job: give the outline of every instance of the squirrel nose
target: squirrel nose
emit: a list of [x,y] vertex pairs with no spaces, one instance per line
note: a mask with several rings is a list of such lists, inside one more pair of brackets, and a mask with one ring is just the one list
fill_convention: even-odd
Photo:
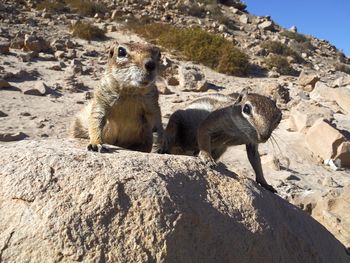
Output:
[[147,60],[144,65],[144,66],[147,71],[151,71],[155,70],[156,66],[155,62],[152,60]]

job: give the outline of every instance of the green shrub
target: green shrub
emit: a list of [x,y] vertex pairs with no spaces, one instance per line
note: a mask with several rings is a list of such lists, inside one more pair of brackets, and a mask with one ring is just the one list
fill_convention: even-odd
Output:
[[350,74],[350,66],[343,63],[337,62],[338,63],[334,63],[334,67],[336,71],[340,71],[345,73]]
[[193,61],[197,63],[201,63],[209,67],[222,73],[239,76],[247,75],[249,70],[249,63],[247,55],[235,47],[231,42],[220,36],[212,34],[198,28],[191,29],[187,28],[177,28],[171,25],[156,23],[145,25],[129,25],[129,28],[146,39],[159,45],[167,49],[175,51],[175,53],[184,57],[185,59]]
[[269,69],[276,68],[276,71],[281,74],[284,75],[296,75],[297,72],[291,67],[288,61],[285,57],[280,55],[275,55],[273,54],[269,56],[265,61],[266,64]]
[[89,40],[99,39],[103,39],[105,36],[105,32],[99,28],[89,23],[79,22],[78,22],[73,26],[71,28],[73,36],[84,39]]
[[289,56],[293,57],[294,61],[297,63],[305,63],[304,59],[296,52],[290,48],[286,45],[281,43],[282,42],[274,41],[266,41],[261,44],[261,47],[265,49],[270,53],[271,53],[283,56]]

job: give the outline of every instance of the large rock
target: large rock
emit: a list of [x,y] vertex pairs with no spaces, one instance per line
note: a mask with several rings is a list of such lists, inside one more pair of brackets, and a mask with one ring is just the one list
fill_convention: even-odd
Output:
[[263,30],[268,30],[272,31],[275,30],[275,27],[273,22],[271,21],[265,21],[258,25],[259,28]]
[[335,89],[329,87],[326,83],[319,81],[317,82],[316,83],[314,88],[310,94],[310,98],[317,101],[334,101]]
[[[315,85],[320,79],[320,78],[317,74],[313,73],[308,73],[304,71],[302,71],[298,79],[298,83],[302,86],[308,91],[312,91],[314,89]],[[310,88],[307,88],[308,87]]]
[[339,240],[343,242],[348,249],[350,249],[350,201],[350,184],[341,191],[331,191],[324,196],[322,196],[322,199],[318,201],[311,215],[320,222],[336,236]]
[[337,154],[338,148],[342,143],[346,141],[346,138],[335,128],[321,118],[315,122],[313,126],[309,129],[306,135],[306,143],[310,150],[315,154],[320,157],[324,160],[335,159]]
[[340,107],[345,111],[350,114],[350,88],[344,87],[340,87],[342,88],[336,88],[335,91],[335,100]]
[[350,86],[350,76],[348,75],[344,76],[338,78],[333,82],[332,87],[341,87]]
[[326,120],[331,120],[333,116],[333,112],[329,108],[323,107],[316,103],[311,101],[301,101],[299,104],[291,109],[289,120],[289,128],[293,131],[304,132],[315,123],[315,121],[321,118],[328,119]]
[[126,151],[121,149],[109,154],[92,153],[85,150],[85,142],[64,140],[26,141],[0,147],[1,156],[0,175],[0,236],[1,258],[3,262],[70,262],[74,261],[89,262],[291,262],[349,262],[350,258],[342,244],[322,226],[308,215],[279,197],[263,189],[250,179],[239,177],[223,168],[216,170],[207,169],[193,157],[150,154]]
[[350,200],[350,184],[342,188],[336,185],[332,190],[329,190],[326,194],[322,194],[316,191],[317,192],[310,191],[296,195],[292,202],[298,206],[302,208],[311,214],[316,220],[320,222],[340,240],[350,250],[350,215],[348,211],[350,211],[350,202],[347,200]]

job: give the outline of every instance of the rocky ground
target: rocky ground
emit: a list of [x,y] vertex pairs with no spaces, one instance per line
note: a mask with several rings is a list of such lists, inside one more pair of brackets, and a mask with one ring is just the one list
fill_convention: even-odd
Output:
[[[338,70],[336,63],[350,64],[350,60],[328,42],[309,37],[314,49],[301,54],[307,64],[296,64],[290,58],[293,68],[301,73],[296,76],[284,76],[272,69],[263,73],[266,51],[260,45],[262,41],[277,40],[290,46],[296,45],[294,40],[280,34],[284,30],[267,17],[257,17],[231,6],[218,5],[223,14],[235,23],[233,27],[221,23],[207,13],[202,16],[191,16],[179,11],[177,1],[144,1],[142,8],[135,1],[126,1],[121,7],[120,3],[111,3],[106,13],[91,17],[83,17],[74,13],[59,13],[37,10],[32,1],[3,1],[0,5],[0,144],[4,147],[15,147],[14,141],[63,138],[67,138],[67,131],[73,116],[91,97],[93,89],[104,70],[107,57],[106,51],[113,40],[125,41],[130,40],[145,41],[126,29],[123,22],[131,16],[146,16],[180,26],[185,24],[189,27],[196,25],[221,35],[232,41],[250,56],[250,61],[258,70],[243,78],[221,74],[201,65],[179,59],[167,51],[163,51],[164,69],[175,74],[159,79],[158,84],[161,93],[160,100],[164,124],[166,124],[171,113],[187,104],[194,98],[213,91],[227,94],[247,88],[252,91],[274,97],[283,111],[283,120],[271,139],[261,146],[262,161],[267,180],[277,189],[280,196],[304,209],[336,236],[345,246],[350,247],[349,189],[350,183],[350,75]],[[253,173],[245,154],[244,147],[233,147],[220,159],[229,169],[243,177],[253,178]],[[73,37],[69,29],[71,22],[80,19],[88,20],[107,31],[105,40],[87,41]],[[123,13],[117,23],[112,17]]]

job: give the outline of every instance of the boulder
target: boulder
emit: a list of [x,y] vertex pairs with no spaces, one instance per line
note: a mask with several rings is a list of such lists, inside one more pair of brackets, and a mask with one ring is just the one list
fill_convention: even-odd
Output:
[[323,160],[334,159],[337,153],[338,148],[342,143],[346,141],[345,137],[335,128],[333,127],[323,119],[321,118],[314,123],[312,127],[310,127],[306,135],[306,143],[309,149],[316,155],[322,158]]
[[320,79],[320,78],[317,74],[313,73],[307,73],[304,71],[302,71],[298,79],[298,83],[302,86],[304,87],[311,86],[311,88],[308,88],[308,91],[312,91],[312,90],[315,86],[315,85]]
[[330,231],[350,250],[350,215],[348,211],[350,211],[350,184],[341,190],[333,190],[322,196],[322,198],[318,200],[315,207],[312,212],[312,216],[320,222]]
[[350,88],[344,87],[339,87],[341,88],[336,88],[334,91],[334,96],[335,100],[340,107],[346,112],[350,114]]
[[[48,88],[44,82],[40,81],[38,81],[32,86],[27,86],[23,89],[23,93],[27,95],[44,96],[47,92]],[[28,84],[30,83],[29,81]]]
[[344,76],[338,78],[333,82],[332,87],[342,87],[349,86],[350,84],[350,76],[348,75]]
[[250,23],[249,22],[249,18],[246,14],[242,14],[244,15],[241,15],[239,19],[241,23],[246,24]]
[[273,31],[275,29],[274,24],[272,21],[265,21],[258,25],[258,26],[260,29],[265,30]]
[[348,141],[344,142],[342,142],[338,148],[337,151],[335,158],[334,158],[335,160],[340,162],[340,166],[343,167],[349,167],[350,169],[350,142]]
[[333,118],[333,111],[328,108],[319,106],[319,104],[309,101],[302,100],[299,104],[291,109],[289,120],[289,129],[293,131],[302,132],[306,132],[306,130],[314,124],[317,119],[323,118],[329,121]]
[[284,104],[289,102],[290,100],[290,98],[289,89],[283,85],[279,83],[275,82],[270,82],[264,85],[264,93],[268,96],[270,96],[279,103],[280,103]]
[[181,90],[184,91],[198,91],[203,92],[208,90],[208,84],[203,73],[197,67],[187,66],[180,66],[178,70],[179,78],[179,85]]
[[310,98],[317,101],[334,101],[335,89],[329,87],[326,83],[319,81],[315,84],[315,86],[312,92],[310,92]]
[[240,177],[225,169],[208,169],[194,157],[140,153],[113,148],[106,154],[87,152],[83,142],[64,139],[60,140],[26,141],[0,146],[1,157],[0,176],[0,238],[1,256],[2,262],[71,262],[75,261],[88,262],[282,262],[349,262],[350,258],[342,244],[314,219],[278,196],[266,191],[250,179]]

